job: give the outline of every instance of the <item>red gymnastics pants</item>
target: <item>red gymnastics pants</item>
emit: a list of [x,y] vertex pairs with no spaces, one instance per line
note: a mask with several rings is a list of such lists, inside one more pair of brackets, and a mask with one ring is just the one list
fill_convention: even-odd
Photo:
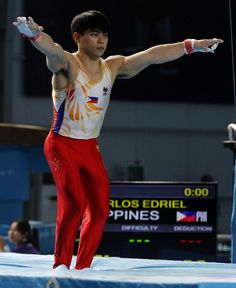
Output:
[[105,223],[109,213],[109,179],[101,157],[96,139],[82,140],[73,139],[55,134],[51,131],[46,139],[44,146],[44,151],[57,187],[57,210],[56,229],[54,253],[54,268],[62,264],[66,265],[69,269],[72,259],[75,240],[81,224],[80,238],[76,262],[75,269],[82,269],[90,266],[94,255],[100,243],[102,236]]

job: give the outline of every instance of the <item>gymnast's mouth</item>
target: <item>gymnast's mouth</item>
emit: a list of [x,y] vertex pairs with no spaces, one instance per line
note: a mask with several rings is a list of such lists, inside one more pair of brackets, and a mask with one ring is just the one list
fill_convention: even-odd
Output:
[[106,50],[105,49],[105,47],[101,46],[97,47],[97,50],[102,51]]

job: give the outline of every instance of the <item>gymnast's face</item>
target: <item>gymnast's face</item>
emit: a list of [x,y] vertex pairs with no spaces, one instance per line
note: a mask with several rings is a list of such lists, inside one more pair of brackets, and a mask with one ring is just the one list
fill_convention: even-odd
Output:
[[10,227],[8,233],[8,237],[11,242],[16,245],[17,245],[24,241],[25,239],[25,235],[22,234],[18,229],[18,224],[17,222],[13,222]]
[[101,57],[105,51],[107,47],[108,41],[108,33],[102,31],[97,29],[89,29],[84,32],[84,34],[77,34],[77,42],[79,46],[79,49],[84,51],[87,55],[93,58]]

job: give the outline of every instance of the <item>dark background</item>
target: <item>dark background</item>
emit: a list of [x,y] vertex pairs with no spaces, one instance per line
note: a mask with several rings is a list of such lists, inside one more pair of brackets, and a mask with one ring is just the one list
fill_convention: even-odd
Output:
[[[108,16],[111,22],[111,31],[109,38],[108,48],[104,57],[115,54],[128,55],[158,44],[181,41],[187,38],[203,39],[216,37],[224,39],[224,44],[219,46],[215,54],[210,54],[197,53],[189,55],[170,63],[150,66],[134,78],[127,80],[117,80],[113,88],[112,99],[143,101],[192,102],[233,103],[234,99],[232,53],[229,4],[231,4],[232,22],[234,28],[236,20],[236,5],[226,0],[215,1],[211,0],[188,1],[184,0],[140,1],[103,1],[95,0],[74,2],[70,1],[40,1],[40,5],[35,5],[34,1],[27,0],[25,10],[27,15],[33,17],[35,21],[44,27],[45,32],[51,35],[55,42],[60,43],[64,49],[73,52],[77,49],[71,37],[70,30],[70,22],[74,16],[88,9],[100,10]],[[45,65],[45,57],[35,49],[32,49],[31,44],[25,40],[25,48],[26,57],[24,74],[26,78],[24,91],[29,97],[51,97],[51,73]],[[235,37],[236,32],[232,31]]]

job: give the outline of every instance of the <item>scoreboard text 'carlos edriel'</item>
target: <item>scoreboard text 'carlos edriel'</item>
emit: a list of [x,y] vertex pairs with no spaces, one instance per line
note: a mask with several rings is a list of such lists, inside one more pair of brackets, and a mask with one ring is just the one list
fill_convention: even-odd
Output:
[[98,254],[110,256],[146,258],[163,259],[184,260],[216,261],[216,206],[217,186],[217,182],[180,182],[111,182],[110,211],[106,225],[102,242],[98,250]]

